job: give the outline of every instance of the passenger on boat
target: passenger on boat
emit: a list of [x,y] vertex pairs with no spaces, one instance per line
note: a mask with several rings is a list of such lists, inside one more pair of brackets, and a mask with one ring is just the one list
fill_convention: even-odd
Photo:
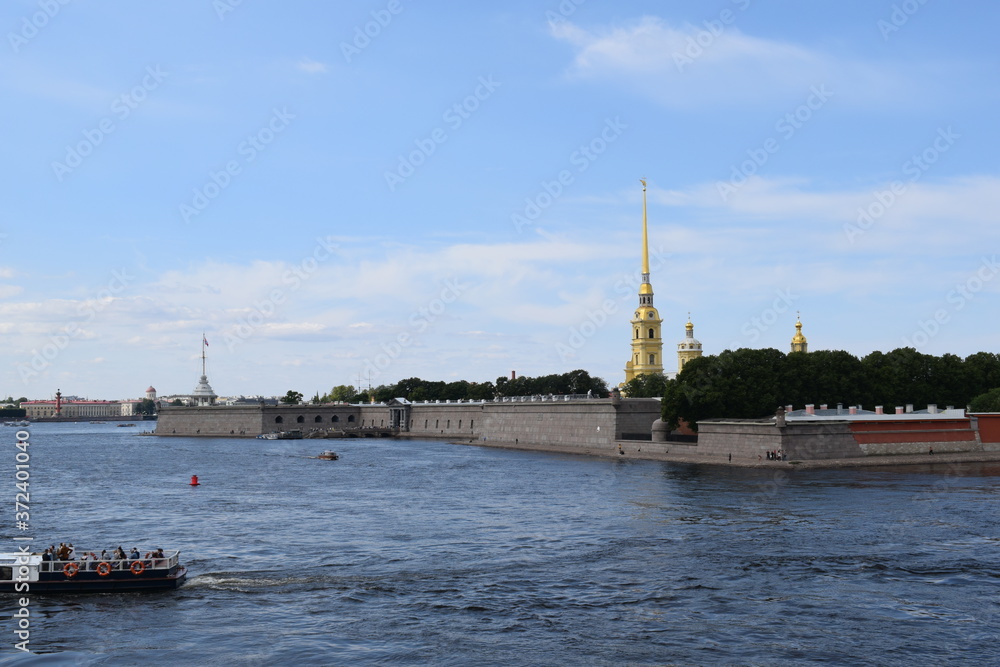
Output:
[[100,555],[100,560],[110,560],[111,556],[108,554],[106,550],[102,550],[101,557]]
[[114,550],[114,560],[126,560],[126,555],[124,551],[120,545]]
[[140,554],[137,548],[133,546],[133,549],[129,555],[129,559],[132,560],[137,560],[140,558]]

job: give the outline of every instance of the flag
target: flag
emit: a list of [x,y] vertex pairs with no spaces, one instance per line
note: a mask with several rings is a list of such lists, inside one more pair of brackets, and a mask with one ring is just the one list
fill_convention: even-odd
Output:
[[203,333],[203,343],[205,347],[209,346],[209,344]]

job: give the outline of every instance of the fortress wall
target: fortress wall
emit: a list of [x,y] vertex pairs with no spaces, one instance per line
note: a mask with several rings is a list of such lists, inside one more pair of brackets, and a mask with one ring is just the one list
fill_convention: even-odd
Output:
[[324,404],[320,405],[267,406],[261,407],[264,433],[297,429],[307,432],[314,429],[341,429],[359,426],[362,419],[360,406],[345,404]]
[[416,437],[425,437],[474,439],[483,428],[483,403],[429,403],[411,405],[408,435]]
[[698,444],[695,450],[699,455],[716,457],[728,459],[730,453],[734,459],[753,460],[766,457],[766,452],[780,450],[788,454],[788,460],[806,460],[859,457],[865,455],[852,436],[845,422],[836,422],[801,424],[790,424],[780,429],[771,423],[728,421],[699,422]]
[[608,399],[594,399],[584,402],[558,402],[488,403],[483,406],[482,429],[476,428],[480,444],[505,446],[512,445],[536,449],[572,450],[581,453],[611,453],[616,436],[616,411]]
[[196,407],[163,407],[159,412],[155,431],[155,435],[174,436],[241,436],[254,437],[262,432],[262,414],[260,406],[249,405],[232,407],[226,406]]

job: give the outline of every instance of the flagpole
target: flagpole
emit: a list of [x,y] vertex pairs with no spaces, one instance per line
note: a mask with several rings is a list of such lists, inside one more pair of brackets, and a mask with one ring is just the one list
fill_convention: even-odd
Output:
[[205,345],[206,339],[205,334],[203,331],[202,352],[203,371],[202,375],[205,376],[207,375],[206,368],[206,360]]

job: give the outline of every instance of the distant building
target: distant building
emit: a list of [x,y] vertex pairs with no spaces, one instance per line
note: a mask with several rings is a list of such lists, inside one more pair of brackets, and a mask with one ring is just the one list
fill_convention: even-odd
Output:
[[97,418],[117,417],[122,416],[122,404],[118,401],[102,401],[68,400],[62,401],[51,400],[47,401],[30,401],[21,403],[21,407],[25,409],[27,419],[34,419],[60,417],[71,419],[84,417]]

